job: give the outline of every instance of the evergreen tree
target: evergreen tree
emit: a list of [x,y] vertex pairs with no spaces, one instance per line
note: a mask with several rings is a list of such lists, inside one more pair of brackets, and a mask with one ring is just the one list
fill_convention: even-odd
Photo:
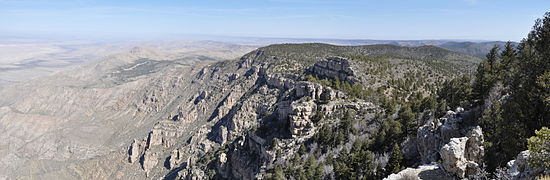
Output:
[[514,74],[511,90],[511,100],[518,104],[521,109],[509,113],[518,113],[518,118],[526,124],[528,135],[532,136],[534,131],[541,127],[550,125],[550,115],[549,111],[550,107],[545,102],[546,97],[545,96],[544,90],[545,88],[540,85],[549,84],[550,82],[537,83],[546,73],[550,72],[550,12],[547,12],[543,20],[538,20],[527,38],[520,43],[518,61],[518,72]]
[[495,45],[486,56],[487,63],[489,67],[488,66],[489,72],[489,73],[494,74],[496,74],[498,67],[498,59],[499,59],[498,55],[499,49],[500,47],[497,45]]
[[281,166],[276,166],[274,170],[274,172],[271,177],[271,179],[276,180],[284,180],[285,178],[283,170]]
[[324,179],[324,173],[325,175],[324,169],[324,165],[325,167],[324,163],[320,162],[322,163],[320,163],[316,166],[313,179],[317,180],[321,180]]
[[501,149],[503,148],[501,140],[504,130],[502,118],[501,113],[502,113],[501,102],[495,102],[491,107],[484,111],[480,121],[483,128],[483,132],[486,140],[485,148],[492,153],[487,153],[485,157],[488,167],[487,167],[490,171],[494,171],[497,167],[497,166],[505,161],[503,158],[504,155]]
[[402,163],[403,158],[403,154],[402,154],[398,145],[399,144],[394,144],[392,151],[387,167],[387,171],[393,173],[397,173],[402,170],[401,161]]
[[443,100],[439,102],[437,108],[436,113],[437,111],[436,117],[442,117],[447,111],[448,109],[449,111],[446,100]]
[[348,154],[345,149],[342,149],[340,152],[336,162],[334,163],[334,167],[335,175],[336,179],[350,179],[352,170],[349,166],[348,168],[349,161],[348,160]]
[[415,116],[415,115],[412,111],[410,106],[407,103],[405,106],[404,104],[398,113],[400,123],[403,125],[404,129],[404,135],[407,136],[412,136],[416,135],[417,126],[417,122]]
[[303,155],[306,154],[307,150],[304,144],[301,144],[299,148],[298,153],[299,155]]
[[451,109],[455,109],[457,107],[467,107],[470,103],[470,97],[471,99],[473,89],[472,89],[470,84],[471,78],[467,75],[463,75],[463,76],[444,82],[441,89],[437,92],[439,99],[443,99],[447,102]]
[[550,131],[547,127],[543,127],[539,130],[535,131],[536,135],[528,139],[528,148],[530,151],[530,157],[529,162],[532,166],[536,167],[540,167],[546,169],[550,169]]
[[479,64],[476,72],[474,84],[473,83],[472,99],[476,105],[482,105],[483,101],[488,95],[490,90],[493,86],[497,79],[498,69],[498,50],[499,48],[496,44],[490,51],[487,55],[487,59]]
[[511,79],[514,72],[514,63],[518,62],[517,61],[517,57],[516,59],[517,53],[513,44],[509,41],[505,44],[504,49],[501,53],[502,60],[501,61],[501,65],[499,77],[500,77],[499,80],[504,81],[505,86],[509,86],[510,82],[511,84]]
[[[550,12],[541,20],[538,19],[529,35],[519,44],[517,52],[509,42],[501,53],[502,59],[500,67],[495,71],[493,67],[497,67],[497,65],[490,65],[489,59],[496,57],[493,51],[489,54],[487,62],[483,62],[478,68],[474,85],[474,98],[478,103],[486,98],[490,89],[497,80],[503,81],[505,86],[505,90],[509,97],[505,98],[501,98],[497,97],[489,108],[484,113],[481,119],[481,123],[487,140],[487,149],[486,158],[489,170],[492,171],[498,166],[502,166],[509,160],[513,158],[521,151],[527,149],[527,144],[525,140],[528,137],[533,136],[536,130],[544,126],[550,126],[550,104],[548,100],[550,77],[550,30]],[[496,72],[496,75],[491,73]]]

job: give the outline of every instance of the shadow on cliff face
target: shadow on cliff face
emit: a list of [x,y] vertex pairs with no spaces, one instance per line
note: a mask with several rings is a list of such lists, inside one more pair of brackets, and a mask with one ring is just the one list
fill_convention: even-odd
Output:
[[177,178],[178,174],[178,172],[179,172],[187,167],[187,163],[185,162],[183,163],[179,166],[178,167],[173,169],[163,177],[163,179],[168,180],[175,180]]

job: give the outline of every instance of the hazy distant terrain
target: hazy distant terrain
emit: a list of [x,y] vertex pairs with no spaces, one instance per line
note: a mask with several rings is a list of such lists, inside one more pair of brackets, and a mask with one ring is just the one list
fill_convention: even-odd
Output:
[[[496,45],[500,46],[502,48],[507,43],[500,41],[493,41],[489,42],[481,42],[477,43],[471,42],[446,42],[442,44],[436,45],[438,46],[452,51],[465,53],[468,54],[474,55],[480,57],[485,57],[486,55],[490,50],[492,48]],[[516,45],[517,47],[517,43],[513,43]]]
[[64,41],[60,40],[20,39],[0,39],[0,88],[10,84],[48,75],[58,71],[63,70],[110,55],[123,52],[137,46],[142,46],[159,48],[171,53],[188,55],[192,54],[199,55],[205,50],[209,48],[213,48],[209,54],[219,57],[226,57],[223,51],[215,51],[224,48],[232,50],[231,44],[240,44],[240,47],[247,47],[251,48],[281,43],[326,43],[338,45],[360,45],[389,44],[403,46],[418,46],[429,45],[441,47],[452,51],[464,53],[482,57],[496,44],[501,46],[505,42],[473,42],[442,40],[357,40],[335,39],[261,38],[226,37],[218,39],[221,41],[180,40],[168,41],[124,41],[118,42],[71,40]]
[[[73,44],[70,48],[57,44],[38,43],[12,46],[5,58],[1,78],[13,77],[14,81],[22,81],[0,89],[0,138],[4,139],[0,144],[0,179],[5,176],[18,177],[25,175],[29,178],[40,176],[66,165],[55,165],[59,162],[67,162],[91,158],[108,153],[116,147],[125,146],[125,142],[118,139],[136,136],[131,134],[143,132],[137,126],[150,127],[154,121],[147,121],[160,108],[154,105],[150,106],[143,98],[152,97],[171,92],[168,85],[181,86],[178,80],[191,78],[190,72],[198,70],[193,66],[200,67],[202,62],[216,61],[236,58],[254,49],[254,47],[207,41],[149,41],[139,43],[139,47],[132,47],[136,43],[100,45],[85,45]],[[162,85],[163,91],[151,92],[151,90]],[[24,47],[32,47],[40,52],[32,52]],[[95,53],[106,57],[100,57],[89,55]],[[42,176],[49,180],[54,177]],[[62,70],[52,74],[55,70]]]
[[66,70],[81,64],[99,59],[110,55],[128,51],[132,48],[137,46],[150,47],[161,49],[170,53],[174,56],[183,55],[204,55],[204,51],[211,51],[207,54],[218,58],[222,58],[231,56],[230,50],[238,50],[242,47],[252,48],[255,46],[239,46],[231,47],[231,44],[209,41],[134,41],[118,42],[88,41],[60,41],[25,39],[0,39],[0,88],[13,83],[25,81],[35,78],[45,76],[61,70]]
[[115,53],[120,52],[129,46],[108,44],[95,42],[75,41],[59,41],[31,40],[0,40],[0,87],[16,82],[26,81],[33,78],[47,75],[57,71],[69,68],[82,63]]

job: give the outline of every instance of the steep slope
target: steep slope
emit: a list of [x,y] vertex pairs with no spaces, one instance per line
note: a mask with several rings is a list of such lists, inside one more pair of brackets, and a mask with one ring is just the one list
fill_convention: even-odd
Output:
[[[21,178],[102,179],[189,178],[250,178],[267,176],[276,166],[285,165],[300,151],[300,145],[306,143],[310,152],[319,139],[318,133],[341,125],[345,118],[351,123],[341,130],[343,140],[334,141],[336,146],[326,146],[316,162],[321,162],[328,153],[336,154],[359,140],[372,138],[383,122],[377,115],[392,116],[384,105],[389,97],[408,101],[418,94],[429,97],[444,80],[470,71],[481,59],[468,55],[452,52],[432,46],[404,47],[388,45],[354,46],[336,46],[324,44],[284,44],[265,47],[251,52],[236,60],[207,63],[191,63],[198,56],[166,61],[148,50],[138,50],[126,58],[115,58],[71,72],[54,76],[53,80],[32,83],[4,91],[0,116],[3,130],[2,158],[3,174]],[[328,176],[335,176],[329,171],[323,171]]]
[[[338,177],[334,165],[322,166],[316,165],[331,159],[343,156],[332,156],[341,153],[348,154],[347,150],[351,145],[372,140],[383,122],[378,116],[388,110],[379,106],[388,97],[395,96],[404,100],[412,99],[412,94],[418,92],[431,93],[428,89],[414,88],[394,82],[405,79],[420,87],[434,86],[451,75],[459,75],[472,68],[479,59],[471,56],[455,53],[435,47],[423,47],[411,48],[386,45],[362,46],[334,46],[323,44],[288,44],[268,46],[243,57],[238,64],[245,64],[254,67],[260,66],[264,71],[258,75],[260,80],[252,90],[261,94],[245,97],[244,102],[253,101],[265,102],[259,107],[270,110],[254,115],[252,119],[237,115],[248,109],[248,114],[256,114],[249,109],[237,105],[238,110],[229,112],[229,117],[218,130],[214,129],[216,137],[214,141],[226,145],[205,155],[196,162],[189,160],[177,168],[179,178],[189,179],[198,178],[235,178],[239,179],[268,178],[278,173],[277,168],[284,168],[287,177],[292,176],[297,177],[300,168],[322,167],[321,177]],[[250,130],[239,136],[233,132],[238,124],[254,124]],[[333,56],[335,55],[350,57],[350,59]],[[260,85],[260,90],[254,90]],[[394,116],[390,113],[384,116]],[[179,154],[179,150],[172,154]]]
[[[171,95],[189,91],[177,87],[182,84],[189,84],[187,73],[196,72],[203,62],[220,60],[218,53],[227,57],[247,49],[227,49],[230,46],[210,49],[212,56],[203,49],[201,56],[169,53],[155,48],[143,47],[134,48],[130,52],[114,55],[70,71],[61,72],[51,76],[34,80],[30,82],[17,84],[0,90],[1,97],[0,104],[0,137],[5,140],[0,143],[0,174],[16,177],[37,178],[75,162],[90,159],[125,147],[128,139],[139,136],[149,130],[155,122],[149,119],[159,119],[160,114],[165,115],[163,108],[170,107],[170,102],[178,97]],[[195,53],[201,53],[198,48]]]

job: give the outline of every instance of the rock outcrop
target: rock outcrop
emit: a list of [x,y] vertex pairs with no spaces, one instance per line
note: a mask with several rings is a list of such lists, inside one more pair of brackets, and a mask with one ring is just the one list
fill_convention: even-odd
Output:
[[526,150],[519,153],[516,157],[516,159],[512,160],[507,163],[507,168],[506,173],[507,173],[512,177],[514,177],[514,179],[523,179],[528,177],[530,172],[532,168],[529,164],[528,161],[530,155],[530,151]]
[[432,179],[436,180],[441,179],[453,179],[453,177],[451,176],[440,167],[440,165],[436,164],[429,164],[427,165],[422,165],[416,168],[407,168],[397,173],[391,174],[387,177],[383,179],[386,180],[413,180],[428,179],[426,180]]
[[417,147],[423,164],[424,163],[434,162],[439,159],[439,150],[442,146],[441,144],[442,140],[438,132],[438,128],[442,125],[437,118],[435,121],[429,122],[418,129],[417,134]]
[[292,103],[291,106],[292,112],[293,113],[289,114],[289,123],[290,125],[289,130],[294,138],[309,134],[308,132],[311,132],[312,128],[314,128],[313,123],[310,119],[311,116],[315,113],[316,109],[316,105],[314,102],[310,101],[305,102]]
[[320,77],[337,78],[341,80],[346,81],[353,83],[357,82],[357,79],[355,77],[355,73],[353,69],[349,60],[345,58],[335,56],[331,56],[314,64],[314,66],[310,68],[310,72]]
[[466,136],[461,138],[451,138],[450,142],[441,148],[440,153],[442,159],[442,163],[443,167],[446,171],[456,175],[460,178],[464,178],[466,173],[466,169],[468,166],[468,162],[465,158],[465,149],[466,143],[468,139]]
[[441,164],[444,170],[460,178],[466,178],[470,175],[474,175],[479,173],[481,169],[484,152],[483,144],[484,140],[481,127],[477,126],[470,126],[464,123],[463,114],[465,113],[461,107],[454,111],[448,111],[444,117],[430,121],[426,124],[418,129],[417,134],[417,147],[423,163],[429,163],[436,162],[441,158]]
[[468,140],[466,144],[466,151],[465,158],[470,161],[472,161],[478,165],[479,166],[482,164],[484,155],[485,155],[485,149],[483,145],[484,141],[484,137],[480,126],[474,126],[476,127],[470,129],[467,134]]
[[140,154],[140,145],[137,140],[134,139],[133,143],[129,146],[129,162],[132,163],[137,162],[135,161],[139,160]]
[[505,177],[508,177],[514,180],[530,179],[534,179],[537,176],[541,174],[550,174],[550,169],[546,169],[539,167],[534,167],[529,164],[530,152],[529,150],[526,150],[519,153],[518,154],[515,159],[512,160],[507,163],[506,168],[504,172],[502,172]]
[[148,176],[149,171],[154,167],[157,165],[158,161],[158,154],[150,151],[146,151],[143,156],[142,159],[142,167]]

